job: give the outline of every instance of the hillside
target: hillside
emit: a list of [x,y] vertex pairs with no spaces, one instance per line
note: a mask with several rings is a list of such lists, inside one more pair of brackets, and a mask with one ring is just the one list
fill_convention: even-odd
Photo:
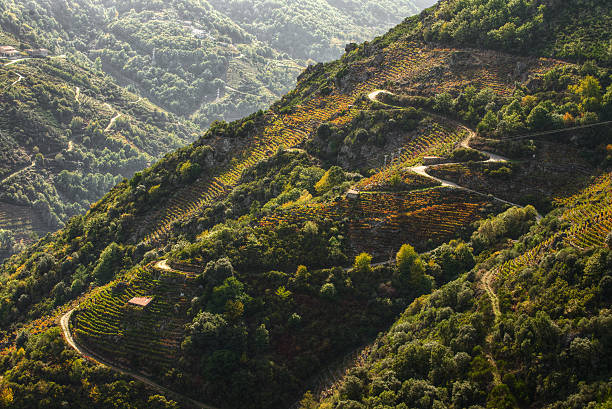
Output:
[[[242,27],[236,10],[200,1],[177,1],[165,4],[155,2],[77,1],[60,2],[39,0],[27,3],[10,1],[0,2],[0,45],[15,46],[24,58],[29,47],[48,47],[52,56],[49,60],[21,59],[2,67],[2,99],[6,107],[19,100],[19,104],[6,109],[0,135],[3,159],[0,171],[0,203],[19,206],[11,209],[16,216],[5,216],[0,223],[0,234],[5,237],[0,248],[0,258],[18,251],[34,239],[63,226],[69,217],[83,213],[119,181],[150,165],[166,153],[195,140],[198,125],[207,126],[217,119],[238,119],[268,105],[293,87],[297,76],[310,57],[320,59],[337,57],[346,42],[364,39],[389,27],[400,20],[377,5],[355,12],[355,7],[335,8],[325,2],[314,2],[308,10],[327,10],[310,16],[302,31],[309,31],[318,20],[321,31],[315,38],[287,38],[284,48],[277,50],[270,41],[258,40],[255,35]],[[286,52],[298,43],[307,48],[324,41],[335,44],[323,53],[310,50],[300,57]],[[301,9],[293,7],[284,11],[294,24],[302,24]],[[368,27],[367,33],[360,32],[352,19],[358,16]],[[411,1],[401,6],[409,14],[418,11]],[[275,15],[265,15],[258,23],[265,24],[278,20]],[[37,152],[43,154],[44,162],[34,163]],[[343,14],[340,9],[352,10],[350,14]],[[46,135],[38,140],[32,135]],[[384,7],[399,6],[391,2]]]
[[[586,189],[560,202],[562,207],[552,212],[518,240],[508,240],[517,236],[516,231],[507,230],[501,238],[499,248],[482,252],[475,267],[431,294],[416,299],[387,332],[363,350],[353,366],[339,372],[335,386],[319,391],[320,403],[309,393],[299,406],[304,409],[325,408],[363,408],[383,404],[390,407],[401,402],[408,407],[469,407],[510,408],[520,407],[561,408],[607,407],[610,403],[610,302],[612,261],[610,204],[611,178],[609,174],[596,180]],[[492,221],[506,225],[512,216],[506,213]],[[438,249],[424,260],[439,262],[441,253]],[[478,248],[480,228],[470,242],[470,247]]]
[[[496,21],[483,21],[473,10],[491,10],[499,1],[444,1],[370,42],[348,46],[341,60],[309,66],[299,77],[297,87],[267,109],[230,123],[216,122],[199,139],[117,185],[84,215],[75,217],[64,228],[3,263],[0,316],[3,333],[1,395],[15,407],[28,407],[55,392],[55,401],[79,407],[121,402],[125,406],[249,408],[490,407],[604,407],[610,396],[608,346],[610,206],[612,89],[609,62],[598,52],[610,44],[610,32],[604,30],[611,8],[576,0],[557,10],[552,1],[509,3]],[[431,39],[431,32],[460,22],[446,12],[453,8],[480,32],[490,33],[511,22],[528,35],[528,44],[487,42],[478,36],[468,47],[454,36]],[[580,37],[590,61],[576,54],[559,55]],[[592,24],[577,35],[570,11],[577,10]],[[538,36],[538,23],[547,28],[547,36]]]
[[0,201],[7,210],[0,227],[11,231],[17,242],[27,238],[32,233],[43,235],[60,227],[71,217],[83,213],[118,182],[159,159],[166,153],[194,140],[198,131],[197,127],[170,114],[119,87],[101,72],[81,67],[68,57],[61,55],[43,59],[28,58],[7,63],[0,70],[0,81],[3,91],[0,97],[0,131],[3,160],[0,166]]
[[389,0],[383,3],[362,1],[337,4],[323,0],[310,0],[299,3],[284,1],[262,5],[258,3],[175,0],[170,2],[140,1],[72,0],[61,2],[42,0],[26,3],[10,0],[0,4],[1,26],[22,40],[43,46],[57,53],[73,53],[86,62],[92,63],[99,58],[98,64],[120,84],[169,111],[190,118],[199,125],[208,126],[216,119],[235,120],[263,108],[293,88],[296,77],[310,59],[325,61],[339,57],[346,43],[365,40],[383,32],[399,22],[402,16],[413,14],[432,4],[432,0],[405,1]]
[[232,18],[239,26],[262,42],[297,59],[304,60],[311,59],[320,62],[336,59],[344,50],[345,43],[359,42],[372,38],[397,24],[403,17],[415,14],[421,10],[434,4],[431,0],[402,1],[396,0],[373,1],[335,0],[323,0],[299,2],[231,1],[211,0],[210,3],[215,9]]

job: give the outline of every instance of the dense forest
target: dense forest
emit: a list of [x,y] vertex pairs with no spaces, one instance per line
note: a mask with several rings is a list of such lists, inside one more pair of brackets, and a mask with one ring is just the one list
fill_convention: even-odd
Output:
[[[604,408],[610,406],[610,293],[612,286],[612,149],[609,122],[612,117],[609,2],[569,1],[562,7],[555,1],[448,0],[406,20],[386,34],[364,44],[348,44],[340,60],[308,66],[298,78],[297,87],[269,107],[232,122],[217,121],[191,143],[119,183],[85,213],[71,218],[65,227],[5,261],[0,272],[0,405],[13,408],[64,407],[178,408],[204,404],[220,408],[380,409],[431,408]],[[84,143],[87,125],[69,126],[78,143]],[[266,35],[261,20],[248,29],[248,36]],[[23,154],[13,160],[28,164]],[[136,133],[124,137],[136,143]]]
[[269,44],[274,48],[289,55],[293,58],[304,60],[326,61],[338,58],[346,43],[371,38],[382,31],[381,28],[395,25],[399,16],[409,16],[426,7],[431,6],[432,2],[427,0],[407,1],[390,0],[376,1],[337,1],[331,0],[302,2],[278,1],[272,2],[259,0],[255,1],[234,0],[230,1],[211,0],[210,3],[218,10],[233,19],[238,25],[264,43]]

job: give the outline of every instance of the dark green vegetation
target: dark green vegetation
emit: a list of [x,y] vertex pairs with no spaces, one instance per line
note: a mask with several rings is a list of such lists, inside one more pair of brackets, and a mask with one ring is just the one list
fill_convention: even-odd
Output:
[[[416,407],[421,408],[505,408],[528,407],[564,408],[605,408],[610,404],[610,372],[612,363],[607,351],[612,347],[610,305],[612,254],[609,246],[579,249],[562,240],[570,234],[570,211],[555,210],[536,225],[508,212],[490,221],[491,227],[499,232],[494,241],[482,247],[483,224],[467,245],[483,249],[476,257],[476,267],[463,269],[466,273],[427,296],[417,299],[387,333],[379,337],[368,352],[368,362],[348,370],[341,384],[330,397],[318,403],[308,394],[300,406],[305,409],[322,408]],[[501,315],[497,316],[485,287],[493,285]],[[602,205],[596,195],[582,196],[594,206]],[[600,193],[610,192],[609,178],[601,187]],[[495,271],[495,283],[488,281],[487,271]]]
[[610,27],[612,20],[609,0],[582,0],[561,3],[555,0],[518,0],[514,1],[484,0],[482,1],[446,1],[420,15],[412,18],[395,28],[387,39],[392,40],[407,33],[411,36],[428,41],[441,42],[460,46],[479,47],[502,50],[512,50],[539,56],[548,56],[562,59],[583,61],[591,59],[609,65],[612,61],[612,51],[610,47]]
[[75,0],[62,1],[42,0],[27,2],[8,0],[0,4],[1,26],[24,41],[46,47],[57,53],[72,52],[86,64],[94,64],[112,76],[120,84],[174,113],[190,117],[197,123],[207,126],[216,119],[238,119],[265,106],[294,87],[296,76],[310,58],[319,61],[337,58],[347,42],[364,40],[382,32],[400,21],[401,17],[415,13],[434,1],[341,2],[312,0],[298,4],[288,1],[269,3],[225,2],[190,0],[159,1]]
[[[484,44],[504,52],[462,48],[453,38],[440,38],[435,45],[422,42],[428,27],[443,29],[448,7],[493,9],[496,5],[510,14],[492,22],[469,20],[489,32],[511,21],[523,24],[534,17],[531,3],[508,2],[447,1],[369,43],[349,47],[341,61],[309,67],[300,77],[297,88],[270,108],[233,123],[217,122],[195,142],[120,183],[86,213],[3,264],[0,291],[0,322],[5,330],[2,350],[5,375],[0,383],[4,406],[26,407],[57,389],[65,394],[53,402],[90,406],[111,398],[133,406],[150,399],[145,390],[133,389],[133,397],[124,396],[121,382],[112,390],[113,378],[96,379],[89,364],[81,384],[69,377],[73,353],[36,355],[56,341],[53,327],[62,314],[75,307],[70,329],[78,343],[177,392],[219,407],[270,408],[300,406],[305,409],[424,408],[606,407],[610,399],[610,261],[612,196],[610,128],[598,124],[610,117],[610,64],[604,59],[559,61],[519,55],[527,50],[542,56],[552,40],[533,35],[531,49],[513,44]],[[541,18],[561,45],[577,31],[562,21],[563,13],[550,3]],[[566,9],[582,7],[595,29],[587,36],[596,48],[610,41],[610,33],[596,29],[608,14],[575,0]],[[12,366],[40,368],[28,378],[10,371]],[[133,295],[152,298],[144,309],[128,303]],[[436,174],[474,190],[468,191],[427,177]],[[514,208],[501,199],[536,205]],[[447,165],[424,166],[433,157]],[[396,94],[370,94],[380,88]]]
[[[4,156],[0,172],[0,201],[21,207],[24,213],[12,208],[2,226],[7,229],[22,213],[31,214],[34,233],[45,233],[62,226],[72,216],[84,213],[89,206],[125,177],[130,177],[137,171],[195,138],[198,128],[160,109],[119,87],[101,73],[80,67],[64,57],[54,57],[47,59],[32,59],[5,66],[0,73],[0,81],[4,89],[1,100],[0,127],[2,151]],[[21,236],[28,233],[27,227],[23,232],[18,229],[14,232]]]
[[[3,356],[0,363],[4,376],[3,383],[0,387],[0,408],[47,408],[80,407],[86,402],[88,407],[97,409],[116,408],[134,409],[146,407],[157,409],[176,409],[179,405],[172,401],[126,376],[120,376],[105,367],[90,365],[65,344],[58,326],[43,333],[33,336],[19,338],[19,349],[11,356]],[[49,379],[49,382],[39,383],[24,382],[24,376],[33,379],[39,378]]]

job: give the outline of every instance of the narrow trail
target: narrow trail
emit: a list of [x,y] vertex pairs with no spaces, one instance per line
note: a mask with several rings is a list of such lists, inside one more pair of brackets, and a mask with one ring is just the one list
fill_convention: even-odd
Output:
[[497,322],[501,316],[500,306],[499,303],[499,299],[493,287],[493,283],[499,270],[497,269],[488,270],[482,277],[481,281],[485,290],[485,291],[490,299],[492,305],[492,309],[496,320]]
[[76,309],[72,309],[61,317],[60,324],[65,341],[68,345],[84,358],[97,364],[105,366],[117,373],[129,376],[173,398],[188,404],[193,407],[205,409],[218,409],[214,407],[192,399],[188,397],[165,387],[142,375],[120,367],[103,358],[79,344],[75,341],[70,331],[70,318]]
[[19,73],[17,72],[14,73],[18,76],[18,79],[14,81],[14,82],[10,84],[11,87],[15,85],[21,81],[22,81],[24,77]]
[[34,167],[35,165],[35,161],[32,161],[30,164],[10,174],[0,181],[0,185],[1,185],[7,182],[12,178],[20,174],[25,171]]
[[80,87],[77,86],[75,90],[75,101],[77,102],[81,102],[79,101],[80,91]]
[[123,114],[119,113],[111,119],[108,125],[105,129],[104,132],[108,132],[110,131],[112,127],[115,123],[122,115]]
[[[497,323],[501,317],[500,305],[499,304],[499,299],[493,287],[493,283],[499,270],[496,268],[487,271],[481,278],[481,283],[484,288],[486,293],[490,300],[495,319],[495,323]],[[487,359],[493,368],[493,381],[495,385],[499,385],[503,382],[495,360],[492,353],[493,348],[492,348],[494,340],[491,332],[490,331],[485,340],[485,346],[484,351]]]
[[[440,166],[454,165],[461,164],[460,162],[452,162],[433,165],[420,165],[407,168],[409,170],[420,175],[439,182],[442,186],[460,189],[482,196],[491,198],[499,202],[509,205],[523,208],[523,206],[492,195],[474,190],[447,180],[441,179],[431,175],[427,171],[432,168]],[[489,152],[471,148],[469,144],[472,139],[476,137],[476,133],[471,129],[455,121],[449,120],[461,128],[467,131],[468,135],[460,144],[461,147],[472,149],[487,156],[487,160],[481,161],[478,163],[488,163],[499,162],[503,163],[510,162],[508,158]],[[384,90],[376,90],[367,95],[372,102],[382,103],[378,100],[378,96],[383,93],[393,95],[391,92]],[[450,119],[434,114],[434,116],[442,118],[447,121]],[[538,212],[537,218],[539,221],[542,217]],[[402,107],[390,106],[394,108],[402,109]]]
[[29,58],[18,58],[20,59],[13,60],[5,64],[4,65],[4,66],[8,66],[13,65],[17,63],[19,63],[31,59]]
[[[18,63],[35,59],[39,59],[40,58],[28,57],[22,57],[24,58],[20,58],[16,59],[4,64],[4,66],[8,66],[13,65]],[[61,54],[63,55],[52,56],[46,57],[50,59],[67,58],[66,54]]]

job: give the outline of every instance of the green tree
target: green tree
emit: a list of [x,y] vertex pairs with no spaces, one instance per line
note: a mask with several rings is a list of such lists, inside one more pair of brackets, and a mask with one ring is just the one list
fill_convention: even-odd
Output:
[[315,188],[318,193],[323,194],[327,192],[344,181],[344,173],[341,168],[337,166],[333,166],[326,172],[320,180],[316,183]]
[[487,409],[512,409],[517,408],[517,403],[515,398],[512,394],[508,386],[504,384],[501,384],[494,386],[489,395],[487,401]]
[[12,231],[4,229],[0,229],[0,249],[11,251],[12,251],[15,239],[14,234]]
[[219,312],[223,312],[228,304],[228,301],[240,301],[244,306],[250,297],[244,292],[244,284],[234,277],[230,277],[224,280],[223,284],[214,288],[209,304],[210,311]]
[[423,280],[425,271],[425,266],[418,254],[412,246],[404,243],[396,255],[396,261],[397,273],[395,278],[396,284],[399,288],[404,289],[410,288],[415,289],[419,287],[422,280]]
[[304,395],[300,403],[299,409],[314,409],[318,407],[317,402],[314,397],[312,393],[308,390]]
[[440,94],[436,95],[434,102],[434,110],[446,114],[451,112],[454,108],[454,102],[452,96],[448,93],[445,92]]
[[372,256],[365,252],[356,256],[353,268],[357,273],[363,274],[367,274],[372,272],[371,262],[372,260]]
[[491,135],[497,128],[499,122],[496,114],[491,111],[487,111],[482,121],[479,123],[477,128],[478,132],[484,135]]
[[601,109],[602,97],[602,89],[598,80],[594,76],[588,75],[576,85],[570,86],[570,90],[576,94],[581,98],[581,109],[585,112],[596,112]]
[[254,336],[255,345],[258,351],[262,351],[266,349],[269,345],[269,333],[264,323],[260,325],[260,326],[256,328]]
[[120,264],[123,254],[120,246],[116,243],[112,241],[103,251],[93,271],[93,275],[100,284],[108,282],[113,276]]
[[532,129],[536,130],[543,129],[550,125],[551,119],[549,110],[541,104],[539,104],[533,108],[527,118],[527,125]]
[[336,289],[333,283],[325,283],[321,288],[320,292],[323,297],[331,300],[335,298],[337,293]]
[[175,401],[167,400],[164,396],[158,395],[154,395],[149,397],[147,404],[149,409],[178,409],[178,405]]

